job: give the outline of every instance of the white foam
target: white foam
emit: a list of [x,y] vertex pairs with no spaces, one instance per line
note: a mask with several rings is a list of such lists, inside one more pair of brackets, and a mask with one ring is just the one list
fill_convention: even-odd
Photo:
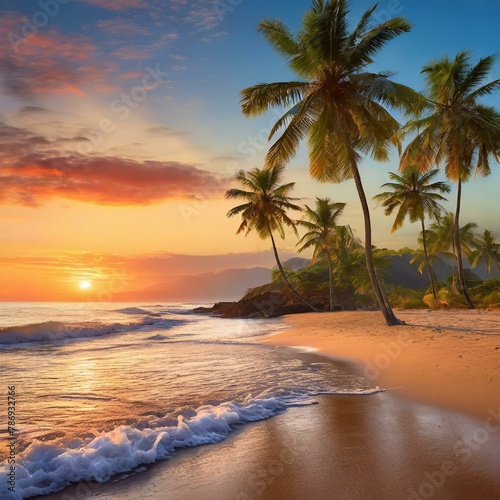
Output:
[[97,337],[110,334],[136,330],[141,329],[147,326],[156,325],[161,326],[162,329],[171,327],[175,324],[179,324],[179,320],[167,320],[155,317],[147,316],[138,322],[126,323],[109,323],[91,322],[69,323],[53,321],[0,328],[0,345],[7,345],[38,342],[56,341],[66,339],[81,339]]
[[117,309],[116,312],[119,312],[123,314],[133,314],[140,315],[142,314],[147,315],[152,314],[151,312],[145,309],[138,307],[126,307],[128,308]]
[[287,405],[282,400],[272,397],[253,398],[249,397],[243,403],[227,402],[214,406],[209,405],[200,407],[192,417],[177,416],[177,426],[155,426],[155,419],[150,422],[151,427],[142,430],[128,426],[121,426],[109,432],[104,432],[97,436],[89,443],[75,449],[66,449],[35,441],[22,453],[16,467],[16,493],[9,493],[7,489],[6,467],[0,470],[0,499],[19,499],[55,492],[74,482],[93,480],[100,482],[108,481],[113,475],[131,471],[141,465],[168,458],[175,449],[219,442],[225,439],[237,425],[265,419],[284,411]]

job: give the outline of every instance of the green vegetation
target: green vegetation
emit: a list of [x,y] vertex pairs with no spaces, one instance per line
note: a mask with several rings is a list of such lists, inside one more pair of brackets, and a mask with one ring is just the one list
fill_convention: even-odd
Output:
[[[472,66],[469,52],[461,52],[453,59],[444,57],[425,66],[426,89],[422,94],[393,81],[389,73],[371,73],[369,67],[386,43],[411,30],[411,24],[400,16],[377,24],[373,19],[376,6],[365,12],[353,31],[348,26],[348,2],[344,0],[312,0],[312,6],[305,14],[301,28],[295,34],[278,20],[263,20],[258,29],[284,59],[297,78],[293,81],[259,84],[242,90],[242,112],[246,117],[258,116],[275,107],[282,114],[270,132],[271,143],[263,168],[239,173],[237,178],[248,190],[230,189],[226,197],[243,199],[245,203],[230,210],[227,216],[242,215],[239,232],[255,229],[261,238],[270,237],[278,268],[271,283],[248,292],[247,298],[279,293],[294,300],[298,297],[312,308],[330,309],[378,306],[389,325],[401,324],[393,312],[391,304],[397,307],[494,307],[500,304],[499,280],[482,281],[464,266],[463,258],[467,256],[472,267],[485,266],[489,274],[500,274],[500,247],[491,231],[486,230],[478,237],[475,223],[460,225],[462,184],[476,174],[489,175],[491,160],[500,161],[500,112],[481,103],[480,99],[500,88],[500,79],[484,84],[495,58],[489,55]],[[381,187],[389,189],[374,198],[381,203],[386,215],[397,214],[391,232],[402,227],[405,220],[421,223],[421,231],[416,251],[406,248],[399,252],[377,249],[372,244],[371,216],[359,168],[363,157],[387,162],[391,145],[397,146],[400,154],[400,173],[389,172],[390,181]],[[300,144],[307,139],[310,175],[318,181],[337,183],[353,178],[363,212],[364,242],[358,240],[349,226],[337,224],[345,208],[345,203],[334,203],[328,198],[317,198],[314,207],[296,205],[297,200],[288,196],[295,183],[281,185],[285,165],[295,156]],[[279,258],[273,233],[285,238],[284,226],[290,227],[298,238],[299,252],[313,249],[311,265],[304,269],[285,272]],[[450,189],[447,183],[435,180],[441,164],[447,179],[458,184],[455,212],[444,212],[441,205]],[[389,271],[398,265],[400,274],[419,283],[421,288],[405,286]],[[389,112],[389,108],[402,111],[410,120],[402,127]],[[302,211],[306,218],[292,220],[286,211]],[[427,269],[429,289],[416,272],[422,274]],[[403,151],[402,139],[409,141]],[[306,232],[299,238],[298,228]]]
[[302,208],[292,203],[295,199],[288,196],[296,183],[281,184],[284,167],[276,166],[267,169],[260,169],[256,168],[247,173],[243,171],[238,172],[237,180],[248,190],[236,189],[231,189],[226,192],[226,198],[242,200],[246,202],[235,207],[228,212],[227,216],[232,217],[236,215],[241,215],[242,221],[236,234],[245,231],[247,235],[252,229],[256,231],[260,238],[265,239],[270,238],[277,265],[283,279],[291,291],[315,311],[318,310],[298,292],[289,282],[280,260],[273,234],[276,231],[283,240],[285,236],[284,226],[291,227],[297,235],[296,222],[288,217],[287,210],[293,210],[300,211]]
[[382,202],[386,215],[391,215],[394,210],[398,208],[397,214],[391,232],[395,231],[403,226],[404,220],[408,217],[411,223],[420,221],[422,229],[422,239],[424,262],[427,269],[433,295],[435,300],[437,299],[437,289],[427,248],[427,244],[425,224],[425,215],[436,220],[443,209],[438,202],[447,200],[437,192],[447,193],[451,190],[446,183],[442,182],[429,183],[437,174],[439,170],[433,170],[421,175],[418,168],[413,167],[404,169],[401,175],[390,172],[389,176],[393,182],[382,185],[382,187],[390,188],[391,192],[385,192],[375,196],[374,199]]
[[460,227],[462,184],[474,174],[488,175],[490,171],[490,158],[500,160],[500,112],[477,101],[480,97],[489,95],[500,87],[500,80],[483,83],[494,63],[494,56],[483,57],[475,66],[471,65],[469,51],[461,52],[451,61],[447,56],[431,63],[423,68],[427,86],[426,90],[427,104],[423,109],[416,107],[416,117],[407,123],[403,130],[404,134],[417,133],[403,154],[401,161],[402,168],[417,165],[422,172],[426,172],[436,164],[444,164],[447,178],[457,183],[457,198],[454,219],[454,251],[456,259],[459,289],[469,308],[473,309],[474,305],[468,293],[464,275]]

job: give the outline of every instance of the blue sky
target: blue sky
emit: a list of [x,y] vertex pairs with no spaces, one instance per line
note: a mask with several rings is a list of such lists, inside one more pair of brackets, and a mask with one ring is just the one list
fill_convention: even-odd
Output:
[[[3,172],[6,177],[0,185],[0,254],[33,255],[65,251],[104,254],[135,255],[162,252],[193,255],[240,254],[263,251],[270,245],[254,236],[235,236],[237,221],[224,218],[230,204],[222,198],[235,170],[261,166],[266,150],[265,136],[276,116],[271,113],[251,121],[242,116],[239,103],[241,89],[258,83],[294,79],[284,62],[256,31],[260,19],[278,17],[295,31],[310,1],[260,0],[46,0],[34,1],[2,0],[0,14],[0,112]],[[499,52],[498,24],[500,9],[499,0],[385,0],[379,3],[374,19],[382,20],[394,15],[406,16],[414,25],[412,31],[385,45],[372,70],[394,70],[396,80],[422,90],[421,67],[435,58],[470,48],[474,59]],[[337,185],[321,185],[308,178],[307,151],[303,147],[287,169],[287,181],[296,181],[296,194],[309,204],[317,195],[348,203],[342,222],[351,224],[360,236],[363,232],[361,212],[352,181]],[[496,164],[492,176],[465,185],[463,222],[476,221],[481,229],[489,228],[500,238],[499,203],[500,169]],[[372,202],[375,245],[392,248],[414,245],[418,227],[409,225],[391,237],[391,221]],[[389,164],[366,159],[361,168],[368,196],[373,196],[388,179],[387,172],[398,170],[395,151]],[[364,0],[353,0],[350,17],[353,23],[374,3]],[[57,163],[62,183],[46,176],[46,166]],[[284,251],[292,252],[296,241],[292,237],[281,244]],[[483,102],[500,108],[500,92]],[[500,78],[500,62],[496,62],[489,79]],[[446,207],[451,210],[454,204],[454,190]]]

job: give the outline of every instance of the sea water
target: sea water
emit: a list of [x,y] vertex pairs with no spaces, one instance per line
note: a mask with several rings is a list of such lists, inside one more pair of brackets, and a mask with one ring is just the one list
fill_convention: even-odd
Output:
[[[312,404],[317,394],[368,394],[376,391],[368,382],[325,360],[309,361],[291,349],[259,344],[261,337],[287,328],[281,319],[227,319],[192,313],[193,304],[106,304],[2,303],[0,307],[0,365],[2,400],[7,403],[9,392],[14,392],[13,422],[9,434],[6,403],[0,421],[5,422],[0,431],[0,499],[17,499],[55,492],[74,482],[85,480],[107,481],[117,474],[135,470],[144,464],[175,457],[175,449],[220,442],[235,428],[286,411],[287,407]],[[15,491],[9,489],[12,458],[15,462]]]

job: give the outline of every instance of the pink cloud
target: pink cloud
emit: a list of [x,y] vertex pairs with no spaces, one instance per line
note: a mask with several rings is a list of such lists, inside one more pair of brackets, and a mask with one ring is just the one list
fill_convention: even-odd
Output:
[[38,153],[24,155],[14,164],[5,164],[0,170],[0,203],[36,206],[50,199],[62,198],[97,204],[118,206],[141,205],[148,205],[171,199],[195,199],[199,197],[216,196],[222,193],[223,187],[212,173],[200,169],[195,166],[176,162],[137,161],[114,157],[51,157]]
[[56,94],[67,93],[81,96],[84,92],[82,85],[86,84],[92,84],[94,80],[90,79],[86,80],[84,74],[79,74],[79,66],[89,59],[95,51],[96,47],[88,38],[81,35],[69,36],[48,28],[31,36],[22,37],[22,28],[27,20],[20,13],[9,12],[0,17],[0,70],[3,86],[7,93],[21,97],[32,97],[38,94]]

